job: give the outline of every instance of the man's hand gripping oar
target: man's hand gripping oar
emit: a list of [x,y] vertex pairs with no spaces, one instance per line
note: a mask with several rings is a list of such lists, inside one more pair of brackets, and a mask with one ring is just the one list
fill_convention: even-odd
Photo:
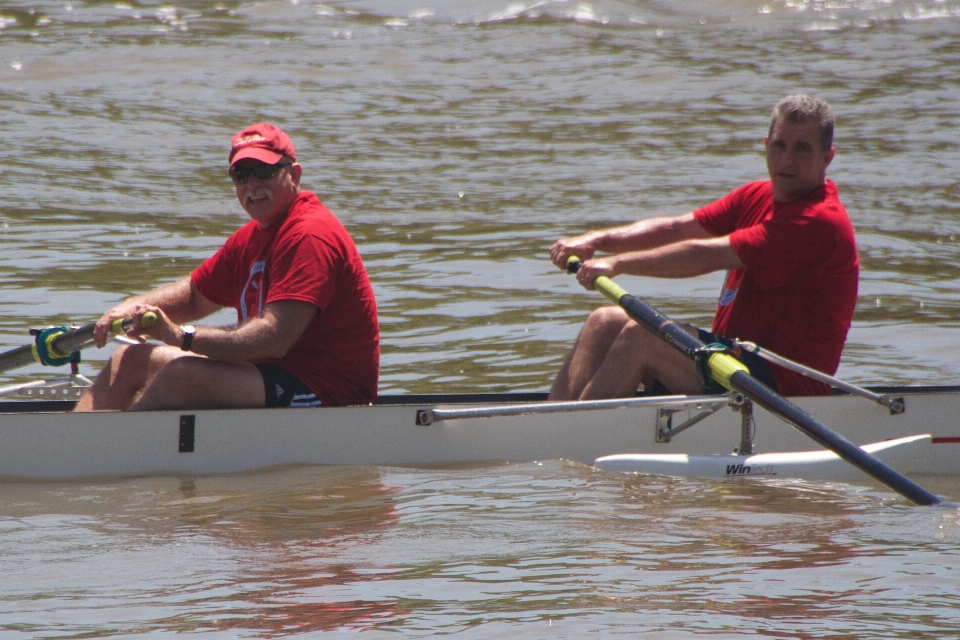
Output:
[[[0,354],[0,373],[24,366],[38,363],[50,366],[57,366],[68,364],[75,356],[76,352],[95,344],[94,334],[97,326],[96,322],[79,327],[51,327],[30,332],[36,337],[31,344],[15,348]],[[157,316],[150,311],[140,316],[138,323],[130,318],[118,318],[111,323],[108,330],[111,334],[122,335],[133,329],[148,328],[157,323]]]
[[[694,362],[706,385],[712,379],[728,390],[738,392],[784,420],[849,463],[917,504],[924,505],[939,505],[944,504],[938,497],[847,440],[752,377],[747,367],[723,348],[708,347],[677,324],[619,286],[602,274],[592,282],[593,288],[621,307],[632,319],[654,332]],[[567,272],[577,273],[582,264],[577,255],[567,258]]]

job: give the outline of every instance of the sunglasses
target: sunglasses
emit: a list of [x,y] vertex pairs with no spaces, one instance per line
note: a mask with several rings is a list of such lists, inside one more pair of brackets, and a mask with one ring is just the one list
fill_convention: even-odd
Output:
[[275,178],[283,167],[291,166],[292,162],[273,164],[259,164],[249,167],[242,168],[238,167],[231,167],[229,170],[229,175],[235,185],[245,184],[251,175],[262,181],[266,181]]

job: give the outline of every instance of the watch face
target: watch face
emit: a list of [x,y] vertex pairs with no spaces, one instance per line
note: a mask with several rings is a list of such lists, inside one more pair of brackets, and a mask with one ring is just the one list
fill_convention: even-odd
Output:
[[195,327],[191,325],[182,325],[181,329],[183,333],[183,338],[181,348],[184,351],[189,351],[191,348],[193,338],[196,331]]

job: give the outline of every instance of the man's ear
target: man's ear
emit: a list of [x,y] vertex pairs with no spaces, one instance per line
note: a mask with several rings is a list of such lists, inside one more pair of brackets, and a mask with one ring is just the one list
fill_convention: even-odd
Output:
[[824,169],[826,169],[832,161],[835,155],[835,149],[836,148],[832,147],[826,152],[825,156]]

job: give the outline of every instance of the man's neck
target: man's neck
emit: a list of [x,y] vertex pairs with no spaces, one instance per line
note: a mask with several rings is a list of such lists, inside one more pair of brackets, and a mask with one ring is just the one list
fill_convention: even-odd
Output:
[[774,191],[773,198],[774,202],[781,204],[787,204],[804,200],[810,197],[819,191],[824,189],[826,185],[826,178],[824,181],[801,194],[795,195],[790,195],[778,194]]

